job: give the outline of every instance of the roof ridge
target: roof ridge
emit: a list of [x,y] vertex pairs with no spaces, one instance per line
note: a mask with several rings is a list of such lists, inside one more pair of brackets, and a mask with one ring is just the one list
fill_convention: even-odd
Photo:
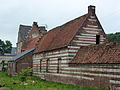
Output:
[[55,27],[55,28],[50,29],[47,34],[51,31],[54,30],[56,30],[56,28],[61,28],[61,27],[69,24],[80,18],[85,16],[86,15],[88,14],[83,14],[85,15],[82,15],[74,19],[70,20],[63,24]]
[[32,26],[20,24],[20,26],[32,27]]

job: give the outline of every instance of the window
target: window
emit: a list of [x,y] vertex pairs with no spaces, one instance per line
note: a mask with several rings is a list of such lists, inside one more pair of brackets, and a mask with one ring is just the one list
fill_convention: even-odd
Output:
[[41,69],[42,66],[42,60],[40,60],[40,73],[42,70],[41,71],[42,67]]
[[48,72],[48,71],[49,59],[47,59],[46,64],[46,72]]
[[57,70],[57,73],[61,72],[60,71],[60,66],[61,58],[58,58]]
[[21,52],[24,52],[26,50],[21,50]]
[[100,44],[100,35],[96,35],[96,44]]

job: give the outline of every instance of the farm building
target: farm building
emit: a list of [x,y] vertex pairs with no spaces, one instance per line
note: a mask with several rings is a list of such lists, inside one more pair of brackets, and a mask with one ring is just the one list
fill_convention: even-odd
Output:
[[36,49],[33,48],[28,50],[27,50],[19,54],[13,58],[8,62],[8,74],[11,75],[15,75],[15,74],[20,72],[21,70],[29,67],[32,68],[32,57],[33,51]]
[[27,33],[31,30],[31,26],[21,25],[19,27],[18,37],[17,46],[17,54],[20,53],[21,53],[21,49],[23,42],[23,40],[24,42],[27,35]]
[[17,54],[18,54],[27,49],[27,45],[25,44],[28,44],[30,41],[31,40],[36,37],[37,37],[41,38],[45,33],[46,35],[47,30],[46,30],[45,26],[38,26],[37,22],[33,22],[33,25],[32,26],[20,25],[19,28],[18,36],[17,47]]
[[[10,60],[14,57],[16,56],[16,47],[12,47],[11,52],[9,53],[4,53],[4,55],[0,55],[0,72],[2,70],[3,66],[2,62],[6,63],[7,64],[9,60]],[[5,65],[5,68],[7,68],[7,65]]]
[[[30,30],[29,29],[29,32],[27,27],[26,31],[28,31],[27,34],[28,35],[24,34],[27,36],[24,36],[24,40],[22,41],[22,45],[20,47],[20,52],[13,58],[9,61],[8,66],[8,73],[12,75],[13,75],[20,72],[21,70],[29,67],[32,67],[32,58],[33,52],[35,49],[37,44],[43,35],[46,34],[47,30],[44,29],[46,28],[42,26],[38,27],[37,22],[33,22],[33,24]],[[18,36],[18,41],[20,37],[21,36]],[[24,31],[25,29],[25,28],[23,29]],[[22,33],[21,35],[23,36]]]
[[[118,57],[113,57],[114,54],[113,51],[115,52],[119,48],[119,44],[118,43],[106,44],[107,42],[107,38],[105,33],[96,15],[95,10],[95,6],[88,6],[88,13],[73,20],[61,26],[55,28],[47,32],[47,34],[42,37],[40,41],[37,45],[35,52],[34,50],[33,61],[33,76],[37,76],[45,80],[59,82],[70,83],[82,86],[90,86],[102,88],[117,87],[116,84],[117,86],[120,82],[116,80],[118,80],[120,71],[118,70],[120,65],[115,63],[119,63],[119,59],[116,58]],[[119,54],[119,52],[116,52],[115,55]],[[106,51],[109,50],[109,52]]]
[[6,63],[12,58],[15,56],[16,56],[16,47],[12,47],[11,52],[12,53],[4,53],[4,55],[0,55],[0,63],[3,61],[7,62]]
[[[22,52],[23,53],[17,55],[12,61],[10,61],[8,70],[9,74],[13,74],[18,73],[23,69],[29,67],[33,67],[33,76],[37,76],[45,80],[58,82],[69,83],[81,86],[90,86],[94,87],[103,88],[120,89],[120,75],[119,77],[120,71],[120,59],[119,61],[120,56],[120,52],[119,48],[120,46],[120,42],[118,41],[119,42],[108,43],[106,35],[99,21],[95,12],[95,6],[88,6],[88,13],[75,19],[68,22],[61,26],[59,26],[47,32],[44,26],[40,28],[35,21],[33,25],[30,30],[26,31],[26,33],[23,40],[18,43],[18,51]],[[18,41],[23,38],[22,34],[18,36]],[[29,62],[29,66],[25,64]]]
[[38,41],[39,43],[39,41],[43,36],[44,35],[48,32],[47,31],[44,26],[40,26],[39,28],[37,22],[33,22],[32,28],[31,29],[27,34],[25,39],[22,44],[21,49],[21,51],[30,50],[28,49],[35,48],[37,43]]
[[120,41],[117,42],[107,43],[99,45],[93,45],[86,47],[81,47],[74,58],[74,59],[69,62],[69,69],[65,69],[65,72],[68,73],[73,72],[70,74],[76,74],[82,76],[84,76],[84,79],[80,80],[73,81],[72,83],[76,83],[77,85],[86,86],[90,86],[102,88],[110,88],[110,90],[120,90],[120,58]]
[[[16,56],[14,55],[9,55],[11,54],[7,55],[0,55],[0,71],[2,71],[3,66],[2,62],[5,62],[7,64],[9,60],[10,60],[14,57]],[[7,65],[5,65],[5,68],[7,68]]]

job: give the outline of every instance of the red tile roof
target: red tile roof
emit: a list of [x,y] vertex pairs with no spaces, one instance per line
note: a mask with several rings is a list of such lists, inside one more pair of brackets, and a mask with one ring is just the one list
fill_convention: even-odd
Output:
[[22,50],[28,50],[34,48],[36,48],[36,45],[39,40],[39,37],[36,37],[34,38],[30,41],[27,43],[25,44],[27,44],[26,47],[27,48],[22,48]]
[[120,40],[119,42],[105,43],[107,44],[97,45],[93,45],[86,47],[84,47],[80,48],[77,54],[73,60],[72,59],[71,63],[120,63]]
[[87,16],[87,14],[84,15],[69,22],[61,26],[55,28],[51,30],[45,35],[43,37],[39,43],[38,42],[38,46],[36,50],[35,49],[35,53],[46,51],[56,49],[67,46],[70,42],[76,33],[80,28]]

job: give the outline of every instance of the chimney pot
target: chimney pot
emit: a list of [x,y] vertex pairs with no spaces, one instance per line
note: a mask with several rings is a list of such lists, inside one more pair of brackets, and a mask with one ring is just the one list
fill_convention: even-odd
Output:
[[89,6],[88,7],[88,14],[93,15],[95,14],[95,6],[91,5]]
[[37,26],[38,28],[38,26],[37,22],[33,22],[33,26]]

